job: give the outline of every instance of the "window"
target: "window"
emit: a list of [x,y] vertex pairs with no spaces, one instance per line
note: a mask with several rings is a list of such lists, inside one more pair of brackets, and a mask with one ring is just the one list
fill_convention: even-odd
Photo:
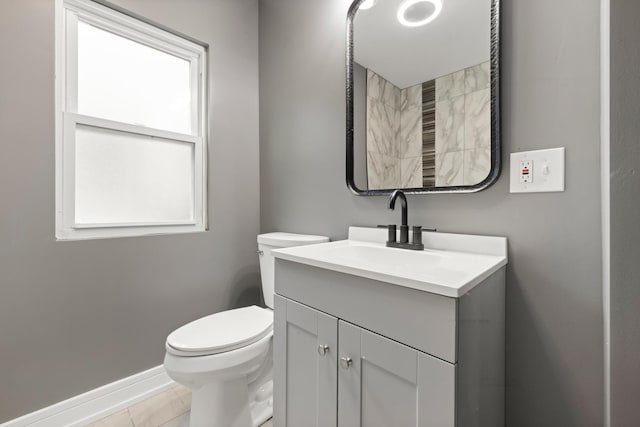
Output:
[[57,0],[56,7],[56,238],[66,240],[204,231],[206,227],[206,52],[203,46],[135,18],[88,0]]

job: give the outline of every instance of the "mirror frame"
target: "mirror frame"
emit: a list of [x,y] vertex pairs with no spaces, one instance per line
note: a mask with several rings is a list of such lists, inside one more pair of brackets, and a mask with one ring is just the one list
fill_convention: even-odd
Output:
[[[496,182],[500,176],[502,167],[501,146],[501,108],[500,85],[501,51],[500,0],[492,0],[491,7],[491,39],[490,43],[491,93],[491,169],[487,177],[478,184],[465,186],[429,187],[400,189],[406,194],[453,193],[472,193],[484,190]],[[367,0],[355,0],[350,6],[347,16],[346,41],[346,184],[350,191],[359,196],[379,196],[391,194],[395,189],[365,190],[360,189],[356,186],[354,172],[354,82],[353,69],[354,57],[353,36],[354,18],[360,4]]]

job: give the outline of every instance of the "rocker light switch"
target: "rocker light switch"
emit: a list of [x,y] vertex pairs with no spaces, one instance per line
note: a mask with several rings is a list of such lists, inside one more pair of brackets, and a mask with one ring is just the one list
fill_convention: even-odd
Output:
[[565,190],[565,148],[552,149],[514,153],[511,154],[510,189],[510,193],[541,192],[561,192]]

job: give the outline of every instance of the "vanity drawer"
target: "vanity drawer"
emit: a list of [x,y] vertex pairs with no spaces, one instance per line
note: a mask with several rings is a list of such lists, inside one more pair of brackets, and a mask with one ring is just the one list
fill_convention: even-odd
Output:
[[385,336],[451,363],[457,363],[457,300],[452,298],[378,281],[310,266],[280,259],[276,259],[275,273],[276,293],[330,314],[351,323]]

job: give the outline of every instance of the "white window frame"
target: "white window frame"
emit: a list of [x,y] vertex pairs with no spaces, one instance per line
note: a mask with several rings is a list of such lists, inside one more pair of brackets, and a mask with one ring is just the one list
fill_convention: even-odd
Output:
[[[141,20],[89,0],[56,0],[56,49],[55,60],[56,78],[55,89],[56,197],[56,240],[74,240],[196,232],[206,231],[207,227],[207,78],[207,68],[206,47]],[[192,221],[163,223],[155,222],[143,223],[81,224],[75,221],[75,137],[77,125],[101,128],[188,143],[194,145],[194,217]],[[189,135],[83,115],[77,113],[77,66],[78,62],[77,31],[79,20],[99,28],[189,61],[191,77],[192,123],[193,134]]]

